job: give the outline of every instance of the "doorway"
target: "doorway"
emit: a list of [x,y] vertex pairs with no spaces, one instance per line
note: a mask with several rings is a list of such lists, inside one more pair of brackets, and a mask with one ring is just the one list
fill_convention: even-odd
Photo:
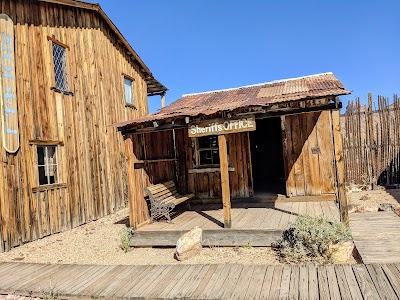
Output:
[[250,132],[250,138],[252,165],[254,196],[263,195],[267,195],[286,194],[285,174],[282,141],[281,120],[278,116],[273,118],[269,118],[256,120],[256,131]]

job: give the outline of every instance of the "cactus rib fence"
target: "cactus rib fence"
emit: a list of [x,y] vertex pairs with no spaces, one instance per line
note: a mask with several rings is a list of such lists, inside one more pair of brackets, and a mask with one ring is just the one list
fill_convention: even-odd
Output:
[[347,183],[362,184],[372,184],[387,185],[400,184],[400,98],[396,95],[393,96],[393,101],[389,105],[389,98],[378,96],[377,101],[373,102],[371,93],[368,96],[368,105],[363,105],[359,98],[354,102],[350,102],[345,114],[342,117],[342,125],[343,143]]

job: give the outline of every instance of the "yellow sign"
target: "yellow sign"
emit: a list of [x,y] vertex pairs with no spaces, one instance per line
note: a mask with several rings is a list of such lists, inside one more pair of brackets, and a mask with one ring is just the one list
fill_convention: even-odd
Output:
[[198,137],[211,135],[215,135],[235,133],[241,132],[252,131],[256,131],[256,124],[254,116],[241,118],[223,119],[218,119],[206,120],[201,122],[189,124],[188,128],[189,132],[189,137]]
[[1,68],[0,89],[1,119],[3,146],[8,153],[15,153],[19,148],[19,134],[18,125],[17,102],[15,67],[14,44],[14,24],[10,17],[5,14],[0,14],[0,40],[1,38],[0,53]]

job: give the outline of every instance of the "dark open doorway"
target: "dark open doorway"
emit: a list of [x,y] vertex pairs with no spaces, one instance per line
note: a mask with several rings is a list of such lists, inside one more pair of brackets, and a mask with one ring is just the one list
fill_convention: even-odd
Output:
[[252,162],[253,184],[255,196],[266,194],[286,194],[283,154],[282,142],[281,121],[279,117],[274,118],[260,119],[256,121],[256,131],[250,132],[250,138]]

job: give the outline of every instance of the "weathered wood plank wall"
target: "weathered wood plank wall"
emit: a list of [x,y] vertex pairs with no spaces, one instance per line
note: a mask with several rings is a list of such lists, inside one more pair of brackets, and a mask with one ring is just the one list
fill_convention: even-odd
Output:
[[[62,231],[108,214],[126,205],[125,159],[123,139],[110,124],[142,116],[148,113],[146,84],[138,66],[110,28],[96,12],[79,8],[36,1],[10,0],[0,0],[1,12],[10,16],[15,25],[15,47],[18,112],[20,131],[20,150],[14,155],[2,152],[2,166],[0,170],[0,251],[8,250],[13,247],[49,234]],[[59,166],[63,184],[38,190],[37,159],[35,143],[54,141],[63,145],[59,146]],[[54,83],[52,49],[48,36],[52,36],[69,47],[67,51],[67,65],[70,89],[73,95],[62,94],[52,90]],[[137,109],[126,107],[122,72],[135,79],[135,98]]]
[[286,169],[287,178],[286,181],[287,195],[292,196],[331,194],[336,193],[333,145],[331,111],[322,111],[285,116],[284,126],[285,130],[284,134],[286,141],[284,144],[286,149],[285,157],[287,158]]
[[371,93],[368,98],[368,106],[361,104],[361,99],[359,98],[354,102],[350,102],[347,111],[342,117],[342,129],[346,167],[346,180],[348,183],[369,185],[374,184],[388,185],[400,183],[400,100],[395,94],[390,105],[387,97],[378,96],[374,102]]

